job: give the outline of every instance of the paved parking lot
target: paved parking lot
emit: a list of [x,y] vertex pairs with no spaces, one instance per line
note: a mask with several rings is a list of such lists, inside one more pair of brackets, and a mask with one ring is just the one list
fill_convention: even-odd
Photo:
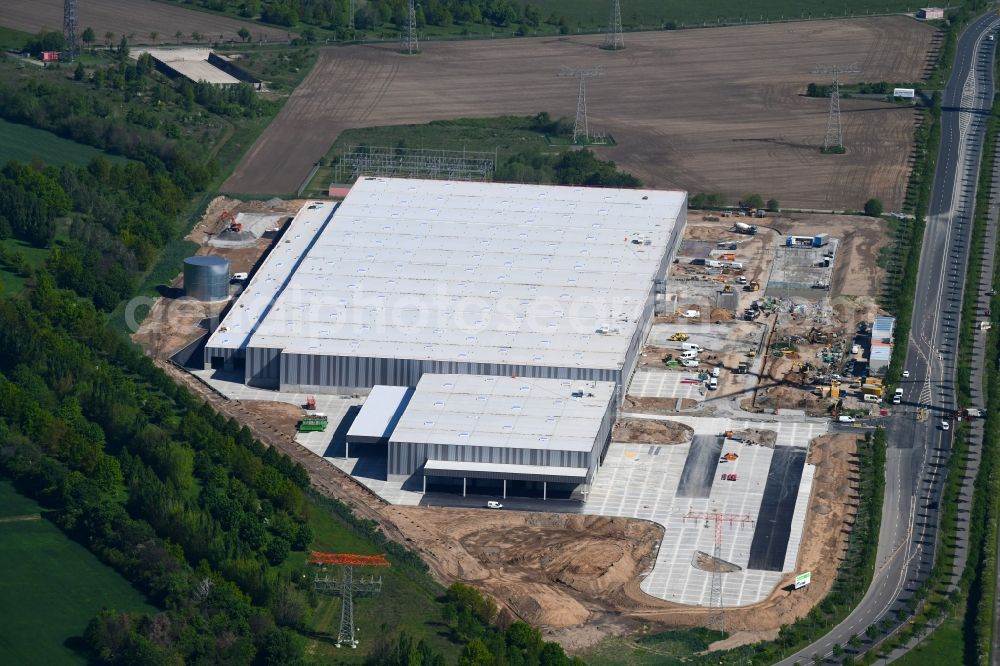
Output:
[[697,372],[638,369],[629,386],[627,394],[634,397],[669,398],[683,398],[700,401],[706,396],[703,382],[688,384],[681,381],[685,379],[697,379]]
[[[754,533],[774,450],[726,440],[722,451],[735,453],[739,456],[735,462],[718,463],[708,498],[679,498],[676,493],[691,445],[660,445],[613,443],[585,503],[583,512],[588,514],[630,517],[651,520],[664,526],[665,533],[653,570],[640,585],[643,590],[655,597],[686,604],[708,606],[711,601],[711,574],[693,567],[691,561],[696,550],[713,555],[715,537],[714,522],[684,517],[691,512],[716,512],[750,516],[754,524],[724,523],[720,558],[741,567],[742,571],[722,575],[722,603],[727,606],[748,605],[766,598],[785,575],[794,570],[814,472],[812,465],[805,465],[796,496],[782,572],[747,570]],[[698,435],[717,435],[725,430],[753,428],[776,430],[778,445],[806,447],[810,439],[826,432],[826,424],[785,422],[766,423],[714,418],[676,418],[694,427]],[[737,481],[722,481],[722,472],[737,475]]]

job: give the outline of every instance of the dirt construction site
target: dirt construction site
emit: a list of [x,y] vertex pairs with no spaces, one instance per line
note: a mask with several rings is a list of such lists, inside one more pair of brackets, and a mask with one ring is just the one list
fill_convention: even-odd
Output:
[[578,90],[574,80],[555,76],[562,67],[602,67],[605,75],[590,82],[587,93],[590,128],[613,135],[618,145],[595,150],[653,188],[679,188],[694,192],[723,192],[734,198],[750,191],[777,198],[783,205],[816,209],[859,209],[869,197],[879,197],[888,210],[898,210],[904,196],[916,113],[911,107],[866,100],[841,101],[846,155],[822,155],[819,151],[827,121],[828,99],[804,97],[808,82],[823,83],[823,75],[812,73],[818,63],[857,63],[863,72],[841,81],[917,81],[924,75],[935,34],[932,28],[904,16],[629,34],[625,52],[602,51],[603,36],[506,39],[472,42],[427,42],[418,58],[398,54],[395,44],[355,46],[322,50],[319,61],[224,185],[225,192],[268,193],[294,192],[344,129],[418,123],[457,118],[539,113],[573,117]]
[[[756,235],[735,233],[736,218],[691,211],[682,249],[667,283],[672,310],[660,312],[650,334],[642,366],[635,374],[603,464],[583,503],[553,505],[554,511],[498,511],[426,502],[420,493],[404,491],[355,468],[358,461],[335,449],[336,432],[298,433],[305,396],[268,391],[214,378],[212,371],[188,372],[169,359],[204,331],[205,304],[184,305],[180,277],[166,289],[134,337],[167,372],[224,413],[248,425],[260,439],[304,465],[318,491],[351,504],[360,516],[377,521],[387,535],[419,553],[441,583],[467,582],[495,597],[510,616],[530,621],[574,653],[586,650],[607,635],[659,628],[706,626],[714,617],[712,571],[722,572],[719,601],[726,607],[727,646],[774,637],[781,625],[807,613],[832,586],[857,504],[855,446],[865,431],[832,427],[825,406],[799,364],[811,354],[818,373],[826,344],[796,342],[796,352],[774,354],[775,339],[817,326],[844,336],[877,311],[873,302],[882,278],[875,259],[887,240],[884,222],[867,218],[810,214],[780,215],[759,219]],[[234,272],[252,272],[273,241],[274,233],[303,202],[266,201],[248,202],[218,198],[189,237],[201,246],[200,253],[228,256]],[[801,259],[781,258],[784,237],[817,233],[828,233],[838,249],[829,267],[809,267],[829,272],[830,287],[791,297],[767,297],[776,260],[796,265]],[[314,396],[331,421],[344,424],[363,400],[355,395]],[[730,267],[704,281],[705,257],[733,254]],[[722,526],[723,542],[715,546],[710,516],[716,511],[743,518]],[[673,360],[683,353],[681,339],[700,348],[692,368]],[[812,585],[792,591],[795,574],[811,570]],[[735,296],[719,305],[718,293]]]

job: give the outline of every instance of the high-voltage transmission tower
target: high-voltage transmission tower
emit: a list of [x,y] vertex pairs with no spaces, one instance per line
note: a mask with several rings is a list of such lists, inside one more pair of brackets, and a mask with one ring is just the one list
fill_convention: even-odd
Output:
[[77,23],[76,0],[65,0],[64,5],[64,14],[63,29],[66,47],[70,61],[74,60],[77,54]]
[[861,72],[860,68],[854,64],[848,65],[819,65],[813,70],[813,74],[831,74],[833,79],[830,95],[830,104],[827,125],[823,145],[823,152],[844,152],[842,127],[840,113],[840,103],[839,80],[842,74],[856,74]]
[[588,78],[603,76],[603,70],[599,67],[579,69],[575,68],[563,67],[558,75],[562,77],[575,77],[579,79],[578,101],[573,131],[572,144],[587,143],[590,138],[586,98],[586,83]]
[[[383,555],[370,556],[340,553],[336,554],[313,551],[306,562],[319,567],[313,579],[314,589],[319,593],[342,597],[341,621],[336,646],[346,645],[355,649],[358,644],[355,634],[356,629],[353,616],[353,599],[355,595],[366,594],[373,595],[382,591],[382,579],[373,575],[368,578],[361,577],[354,579],[354,566],[369,566],[386,567],[390,565]],[[341,568],[341,574],[339,578],[327,568],[332,566]]]
[[419,49],[416,24],[415,0],[409,0],[408,5],[408,10],[407,27],[403,35],[403,52],[410,55],[418,53]]
[[620,0],[611,0],[609,21],[604,48],[611,50],[620,50],[625,48],[622,26]]
[[754,525],[754,520],[748,515],[721,513],[717,511],[700,512],[696,511],[689,511],[683,518],[688,519],[704,520],[706,528],[710,520],[715,522],[715,535],[712,568],[709,626],[725,633],[725,622],[724,607],[722,603],[722,565],[727,563],[721,558],[721,551],[723,536],[723,525],[728,524],[732,526]]

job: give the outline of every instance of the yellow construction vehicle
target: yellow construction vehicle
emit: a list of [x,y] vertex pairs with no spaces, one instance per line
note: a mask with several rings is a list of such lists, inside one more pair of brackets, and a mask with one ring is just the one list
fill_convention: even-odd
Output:
[[751,280],[745,287],[745,290],[751,292],[755,292],[759,291],[760,287],[759,282],[755,280]]
[[683,342],[688,340],[689,336],[682,332],[676,332],[668,338],[671,341],[676,341]]

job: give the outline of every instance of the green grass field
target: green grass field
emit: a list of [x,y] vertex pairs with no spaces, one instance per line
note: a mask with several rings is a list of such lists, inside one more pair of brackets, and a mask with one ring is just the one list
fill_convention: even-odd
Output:
[[[466,118],[447,121],[434,121],[427,124],[390,126],[345,130],[336,140],[326,155],[327,160],[340,156],[349,146],[387,146],[444,150],[495,151],[499,159],[527,150],[536,149],[553,154],[559,154],[569,149],[569,146],[549,146],[543,134],[527,129],[527,120],[522,117],[504,116],[493,118]],[[325,195],[328,185],[334,181],[335,172],[332,167],[320,167],[304,192],[305,196]]]
[[[143,602],[142,596],[114,571],[103,564],[82,546],[69,539],[54,525],[40,517],[40,507],[33,501],[16,493],[10,484],[4,481],[0,485],[0,578],[0,645],[1,662],[25,665],[86,664],[84,656],[69,647],[84,631],[90,619],[103,607],[140,611],[156,611]],[[10,521],[19,515],[28,519]]]
[[[623,25],[627,27],[655,27],[669,21],[682,25],[699,24],[703,22],[776,20],[831,16],[860,15],[879,13],[914,11],[922,5],[912,1],[892,0],[843,0],[834,4],[823,0],[715,0],[696,2],[685,0],[626,0],[621,3]],[[578,24],[583,27],[607,25],[609,3],[603,0],[531,0],[541,11],[543,17],[554,15],[566,18],[570,25]]]
[[958,664],[963,663],[964,655],[964,641],[960,617],[951,616],[945,622],[916,648],[894,663],[900,666],[942,666],[946,664]]
[[102,155],[115,162],[127,162],[123,157],[110,155],[97,149],[65,139],[46,131],[0,119],[0,164],[13,160],[29,162],[36,158],[56,166],[64,164],[86,164],[95,156]]
[[0,50],[15,49],[22,49],[33,36],[28,33],[4,26],[0,26]]

